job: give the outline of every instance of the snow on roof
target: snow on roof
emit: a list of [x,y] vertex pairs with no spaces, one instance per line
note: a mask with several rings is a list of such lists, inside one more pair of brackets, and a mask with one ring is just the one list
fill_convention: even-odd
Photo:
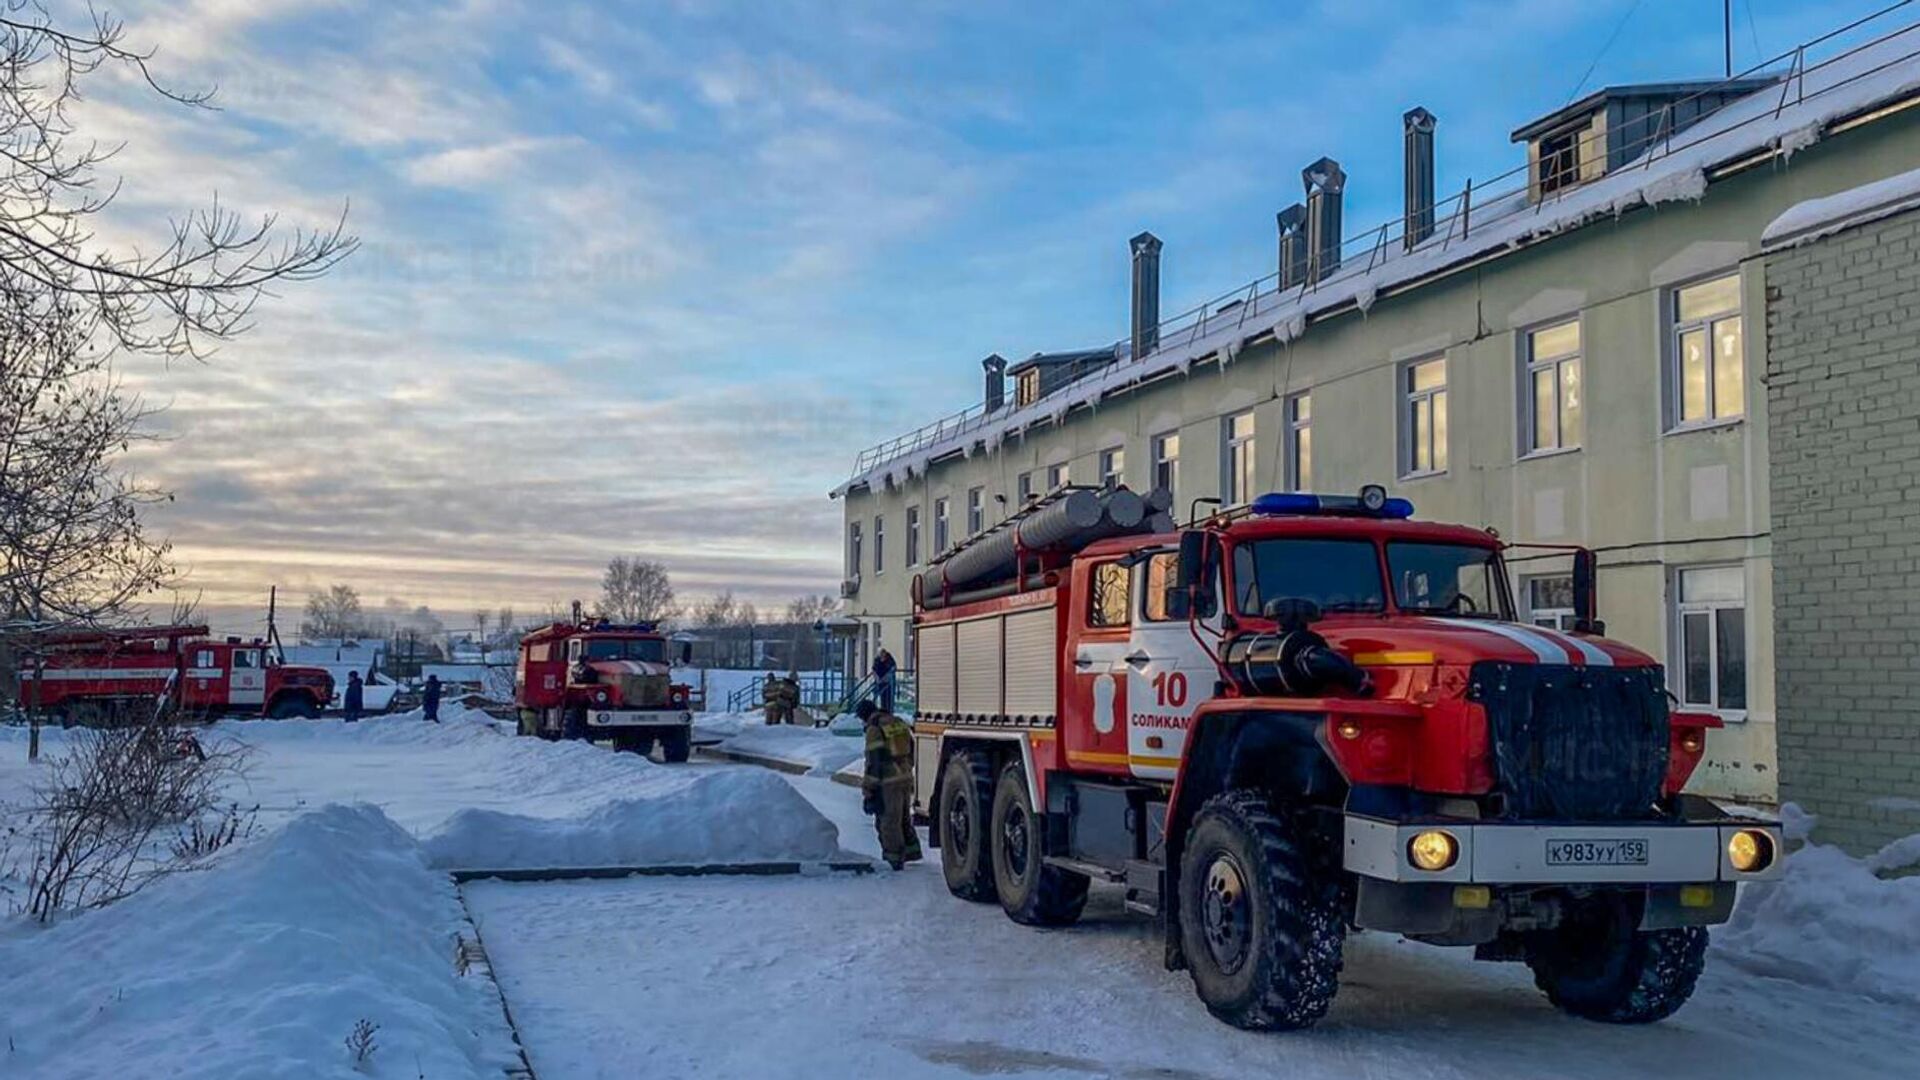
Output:
[[1762,245],[1770,249],[1792,246],[1820,238],[1849,227],[1920,206],[1920,168],[1830,195],[1806,200],[1794,205],[1774,219],[1762,234]]
[[1247,343],[1269,336],[1283,344],[1302,337],[1309,320],[1351,306],[1364,314],[1383,290],[1410,286],[1459,265],[1503,253],[1639,207],[1704,197],[1709,170],[1762,152],[1789,155],[1818,141],[1831,121],[1857,114],[1920,90],[1920,25],[1915,23],[1795,72],[1772,85],[1731,103],[1599,178],[1532,203],[1524,186],[1471,207],[1469,235],[1458,237],[1459,214],[1437,222],[1434,236],[1405,252],[1398,243],[1383,243],[1363,259],[1354,255],[1330,278],[1313,285],[1260,293],[1250,301],[1192,319],[1190,324],[1162,334],[1158,349],[1135,359],[1123,352],[1117,362],[1024,407],[1010,407],[858,473],[831,491],[833,498],[878,482],[895,485],[925,473],[931,462],[956,453],[970,453],[976,441],[995,452],[1005,439],[1043,421],[1060,422],[1074,407],[1096,408],[1101,400],[1213,357],[1225,367]]

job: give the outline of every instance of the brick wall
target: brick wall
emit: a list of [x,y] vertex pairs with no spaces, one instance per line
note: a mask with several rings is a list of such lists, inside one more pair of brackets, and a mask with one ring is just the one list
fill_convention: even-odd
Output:
[[1771,448],[1779,777],[1781,798],[1820,816],[1815,838],[1861,852],[1920,830],[1920,211],[1911,211],[1767,255],[1767,387]]

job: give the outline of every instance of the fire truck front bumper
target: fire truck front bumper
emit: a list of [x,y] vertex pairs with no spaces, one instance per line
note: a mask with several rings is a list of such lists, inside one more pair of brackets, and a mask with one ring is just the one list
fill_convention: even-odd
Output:
[[1732,818],[1671,823],[1558,824],[1456,821],[1405,822],[1348,814],[1345,820],[1345,868],[1361,876],[1389,882],[1468,884],[1681,884],[1772,880],[1780,876],[1785,850],[1778,824]]
[[591,730],[606,730],[640,728],[670,728],[691,726],[692,716],[690,711],[673,709],[656,710],[588,709],[586,713],[586,723]]

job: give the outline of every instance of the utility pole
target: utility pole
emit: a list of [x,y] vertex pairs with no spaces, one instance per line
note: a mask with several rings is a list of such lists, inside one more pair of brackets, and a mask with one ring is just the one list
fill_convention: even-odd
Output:
[[276,616],[277,612],[277,584],[270,587],[269,610],[267,619],[268,627],[268,640],[274,646],[280,664],[285,665],[284,647],[277,630]]
[[1732,0],[1723,0],[1723,29],[1726,78],[1731,79],[1733,74],[1731,14]]

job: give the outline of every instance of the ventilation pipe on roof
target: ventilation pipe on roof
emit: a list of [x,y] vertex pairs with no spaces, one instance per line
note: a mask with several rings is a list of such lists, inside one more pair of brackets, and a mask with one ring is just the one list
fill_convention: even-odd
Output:
[[1433,234],[1435,214],[1434,197],[1434,132],[1436,118],[1423,107],[1416,107],[1403,115],[1404,131],[1404,216],[1403,247],[1409,251]]
[[1132,357],[1138,358],[1154,350],[1158,342],[1159,304],[1159,256],[1163,243],[1149,232],[1143,232],[1130,240],[1132,257],[1131,336]]
[[1338,163],[1330,158],[1322,157],[1301,172],[1306,193],[1306,237],[1308,253],[1307,279],[1311,284],[1323,281],[1339,268],[1341,255],[1342,195],[1346,178]]
[[1278,258],[1278,288],[1282,291],[1300,286],[1306,279],[1308,261],[1305,233],[1306,207],[1296,202],[1276,214],[1279,237]]
[[1007,361],[997,354],[993,354],[981,361],[984,372],[984,390],[983,403],[986,413],[992,413],[1000,409],[1004,403],[1004,389]]

